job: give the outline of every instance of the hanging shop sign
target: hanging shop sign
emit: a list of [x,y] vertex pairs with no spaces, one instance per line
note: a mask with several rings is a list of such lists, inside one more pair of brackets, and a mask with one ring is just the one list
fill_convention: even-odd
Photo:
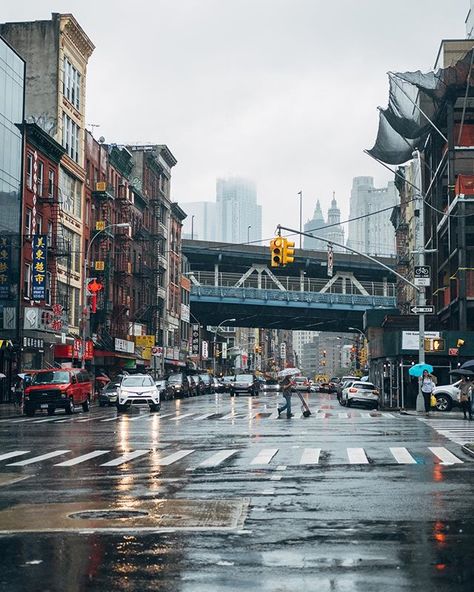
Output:
[[10,299],[11,271],[12,271],[11,264],[11,243],[9,238],[5,237],[0,237],[0,299]]
[[32,265],[33,269],[32,276],[32,299],[36,301],[45,300],[46,296],[47,262],[47,248],[46,235],[40,234],[35,234],[32,238],[32,254],[33,258]]

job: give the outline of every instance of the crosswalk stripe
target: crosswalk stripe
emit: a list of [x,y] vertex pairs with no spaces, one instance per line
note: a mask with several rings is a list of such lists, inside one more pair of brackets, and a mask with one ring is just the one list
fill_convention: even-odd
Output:
[[15,462],[16,463],[10,463],[5,466],[24,466],[59,456],[70,452],[70,450],[59,450],[52,452],[41,455],[24,460]]
[[74,458],[60,463],[55,464],[55,466],[64,466],[62,467],[74,466],[81,463],[91,459],[105,454],[110,452],[110,450],[96,450],[94,451]]
[[271,448],[269,449],[265,449],[260,451],[256,457],[252,460],[250,464],[254,465],[257,464],[268,464],[276,454],[278,452],[278,448]]
[[396,461],[400,464],[417,464],[415,460],[405,447],[391,447],[390,450]]
[[384,417],[392,419],[395,419],[395,416],[393,414],[385,412],[383,412],[380,414]]
[[182,419],[186,417],[189,417],[196,414],[192,413],[187,413],[185,414],[179,415],[169,420],[172,421],[177,421]]
[[457,457],[445,448],[443,447],[428,447],[430,451],[442,461],[442,464],[463,464],[463,461]]
[[209,413],[203,414],[193,418],[194,421],[203,420],[208,418],[215,414],[215,412],[213,412]]
[[57,417],[50,417],[43,419],[39,420],[35,420],[34,423],[35,424],[45,423],[50,422],[55,422],[61,419],[60,418],[60,417],[55,416]]
[[100,422],[108,422],[115,421],[121,418],[123,416],[118,415],[110,418],[100,420]]
[[165,414],[150,414],[150,417],[149,415],[148,420],[153,421],[151,420],[157,419],[161,419],[159,420],[166,418],[171,417],[175,415],[175,412],[171,413]]
[[363,448],[347,448],[347,453],[350,464],[369,464],[367,457]]
[[146,419],[148,420],[150,417],[150,415],[153,416],[154,414],[144,414],[140,413],[138,416],[131,418],[130,416],[129,421],[134,421]]
[[169,455],[159,460],[156,464],[157,464],[161,466],[167,466],[172,464],[193,453],[195,451],[193,450],[183,450]]
[[218,419],[222,420],[226,420],[234,417],[237,415],[233,412],[231,412],[226,415],[225,415]]
[[343,412],[339,412],[338,415],[339,418],[348,418],[348,413]]
[[20,450],[18,451],[14,451],[0,455],[0,461],[5,460],[16,456],[20,456],[28,453],[31,451],[24,451]]
[[198,465],[200,467],[216,467],[230,457],[236,454],[239,450],[224,450],[217,453],[213,455]]
[[135,459],[139,457],[149,453],[151,451],[147,449],[148,450],[137,450],[133,452],[126,453],[112,460],[102,464],[99,466],[118,466],[125,463]]
[[319,464],[319,461],[321,450],[320,448],[305,448],[301,457],[299,464],[302,465],[306,465]]

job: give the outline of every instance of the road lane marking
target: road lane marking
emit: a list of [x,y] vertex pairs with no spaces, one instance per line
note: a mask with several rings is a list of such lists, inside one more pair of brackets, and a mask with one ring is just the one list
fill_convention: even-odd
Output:
[[149,453],[151,451],[147,449],[148,450],[135,450],[137,451],[127,453],[118,457],[117,458],[102,464],[99,466],[118,466],[125,463],[144,455]]
[[231,412],[226,415],[225,415],[218,419],[221,420],[225,420],[229,419],[233,417],[235,417],[236,414],[233,412]]
[[5,466],[24,466],[59,456],[70,452],[70,450],[58,450],[31,458],[13,463],[9,463],[9,464]]
[[441,463],[447,465],[456,464],[463,464],[463,461],[457,457],[444,447],[428,447],[431,452],[443,462]]
[[261,450],[257,456],[251,461],[251,465],[259,464],[260,465],[269,464],[272,459],[276,454],[278,452],[278,448],[271,448],[269,449],[265,449]]
[[393,414],[385,412],[383,412],[380,414],[384,417],[392,419],[395,419],[395,416]]
[[415,459],[408,451],[405,447],[390,447],[390,451],[395,459],[399,464],[417,464]]
[[122,417],[124,417],[120,415],[118,415],[107,419],[103,419],[99,421],[101,422],[106,422],[115,421]]
[[338,415],[339,418],[348,418],[348,413],[343,412],[339,412]]
[[189,416],[195,415],[194,411],[193,413],[188,413],[176,416],[169,420],[172,421],[177,421],[186,417],[191,417]]
[[175,415],[174,411],[173,413],[163,414],[159,414],[153,413],[155,414],[150,414],[147,418],[147,420],[151,421],[155,419],[162,419],[174,416]]
[[70,466],[74,466],[81,463],[91,459],[105,454],[110,452],[110,450],[96,450],[91,452],[60,463],[55,464],[54,466],[62,466],[66,467]]
[[19,451],[15,451],[7,453],[0,455],[0,461],[5,460],[16,456],[20,456],[28,453],[31,451],[27,451],[17,450]]
[[34,421],[35,424],[37,424],[49,422],[56,422],[59,420],[63,419],[57,416],[55,417],[49,417],[45,419],[37,420]]
[[198,465],[200,467],[215,467],[219,465],[227,459],[232,456],[236,454],[238,450],[233,449],[231,450],[224,450],[217,453],[213,455]]
[[319,461],[321,450],[320,448],[305,448],[301,457],[299,464],[302,465],[306,465],[319,464]]
[[195,450],[183,450],[178,452],[177,452],[164,457],[155,463],[161,466],[167,466],[172,464],[193,453]]
[[347,448],[347,453],[350,464],[369,464],[367,457],[363,448]]
[[218,412],[210,412],[212,413],[207,413],[202,415],[196,416],[198,417],[193,418],[194,421],[203,420],[208,418],[216,414]]

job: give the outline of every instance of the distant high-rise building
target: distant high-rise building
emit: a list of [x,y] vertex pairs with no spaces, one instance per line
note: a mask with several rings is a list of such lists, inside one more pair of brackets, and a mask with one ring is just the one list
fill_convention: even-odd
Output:
[[250,180],[239,177],[217,178],[216,191],[216,220],[217,240],[222,242],[243,243],[258,241],[262,239],[262,211],[261,206],[257,204],[257,195],[255,183]]
[[[326,223],[321,208],[320,201],[318,200],[314,211],[313,218],[307,221],[304,225],[304,232],[312,234],[340,244],[344,244],[344,230],[340,224],[341,214],[337,206],[337,202],[333,194],[331,205],[328,211],[328,219]],[[303,245],[304,249],[321,250],[327,250],[327,242],[318,239],[305,236]],[[341,247],[333,246],[334,251],[342,250]]]
[[391,212],[390,208],[377,214],[373,213],[399,204],[399,194],[393,181],[389,182],[386,188],[375,188],[373,177],[354,177],[351,193],[350,206],[350,219],[359,218],[349,223],[349,228],[347,246],[369,255],[386,256],[395,256],[395,232],[390,220]]
[[198,202],[180,203],[180,207],[187,213],[187,217],[184,223],[183,230],[183,238],[190,239],[208,241],[216,241],[216,205],[214,202],[200,201]]
[[474,0],[470,0],[470,8],[468,12],[468,14],[465,21],[466,27],[466,38],[471,39],[474,37]]

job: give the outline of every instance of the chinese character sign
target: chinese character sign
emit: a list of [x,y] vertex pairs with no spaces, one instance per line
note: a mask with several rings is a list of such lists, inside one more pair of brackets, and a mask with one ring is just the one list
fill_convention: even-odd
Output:
[[46,235],[34,234],[32,240],[32,252],[33,260],[32,283],[32,296],[33,300],[44,300],[46,296],[47,248]]
[[10,299],[11,268],[11,244],[9,239],[5,237],[0,237],[0,299]]

